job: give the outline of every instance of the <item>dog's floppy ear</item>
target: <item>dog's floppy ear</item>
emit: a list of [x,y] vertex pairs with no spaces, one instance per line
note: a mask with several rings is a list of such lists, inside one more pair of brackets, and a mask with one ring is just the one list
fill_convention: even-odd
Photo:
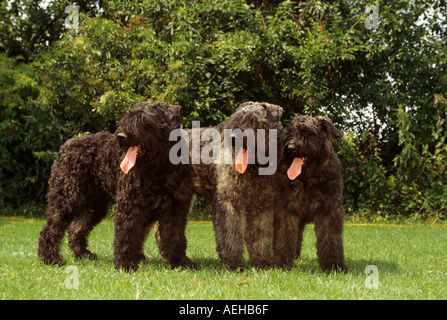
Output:
[[262,105],[266,110],[267,112],[267,118],[271,123],[280,122],[281,120],[281,118],[285,111],[284,111],[282,107],[272,104],[263,102]]
[[315,118],[318,118],[322,126],[332,137],[339,138],[341,135],[340,131],[335,127],[331,120],[331,119],[326,116],[318,116]]

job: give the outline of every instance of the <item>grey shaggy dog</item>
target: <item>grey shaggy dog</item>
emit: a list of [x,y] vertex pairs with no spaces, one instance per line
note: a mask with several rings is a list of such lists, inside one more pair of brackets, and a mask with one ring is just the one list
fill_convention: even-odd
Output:
[[328,272],[334,269],[343,271],[347,270],[344,259],[342,239],[344,210],[342,205],[343,199],[343,181],[340,168],[340,162],[331,144],[330,136],[340,138],[340,133],[328,117],[296,116],[288,126],[284,146],[283,156],[277,178],[277,197],[275,209],[274,236],[273,246],[274,264],[291,268],[294,259],[300,256],[303,237],[303,232],[306,224],[313,222],[315,226],[317,254],[320,266],[324,272]]
[[[277,138],[274,145],[279,159],[283,143],[281,117],[284,111],[280,106],[267,103],[248,102],[240,105],[237,109],[229,118],[227,122],[214,127],[221,132],[220,151],[224,155],[225,130],[230,129],[233,133],[228,136],[234,139],[243,139],[241,150],[235,150],[237,144],[233,142],[231,152],[233,160],[237,158],[241,161],[234,161],[230,164],[225,164],[223,157],[220,164],[193,164],[193,178],[194,188],[197,193],[202,194],[212,203],[213,217],[213,223],[218,254],[225,268],[232,270],[248,268],[243,259],[244,245],[245,241],[251,264],[259,269],[271,264],[271,245],[273,229],[274,197],[275,191],[273,183],[274,175],[259,175],[258,169],[268,166],[260,164],[257,156],[253,164],[249,163],[248,153],[253,152],[260,146],[256,129],[265,129],[265,154],[270,154],[274,150],[269,150],[269,129],[276,130]],[[237,128],[243,132],[247,129],[254,129],[256,144],[252,145],[248,139],[234,133]],[[277,159],[270,166],[276,169]],[[201,142],[202,148],[209,142]]]
[[187,165],[173,165],[169,160],[169,152],[172,142],[168,141],[171,130],[179,127],[180,111],[182,107],[167,105],[161,102],[149,103],[142,102],[137,104],[134,109],[125,115],[120,122],[115,134],[105,131],[96,134],[70,139],[62,145],[51,169],[49,201],[47,211],[47,222],[40,234],[38,245],[38,257],[46,264],[62,265],[64,262],[59,252],[61,241],[67,229],[69,244],[77,258],[96,259],[96,255],[87,249],[87,238],[92,229],[105,217],[112,201],[116,202],[116,209],[114,217],[114,267],[137,271],[139,262],[146,259],[143,252],[144,242],[153,225],[158,221],[160,250],[173,268],[180,266],[191,268],[197,267],[185,254],[187,244],[185,233],[188,212],[193,192],[191,188],[191,168]]

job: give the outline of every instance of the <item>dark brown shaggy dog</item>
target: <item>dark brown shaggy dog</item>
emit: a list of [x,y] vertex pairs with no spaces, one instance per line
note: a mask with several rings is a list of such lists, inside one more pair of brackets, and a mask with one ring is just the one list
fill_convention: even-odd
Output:
[[[271,242],[273,229],[274,197],[275,190],[273,184],[274,175],[260,175],[257,169],[269,166],[260,164],[256,155],[255,164],[249,164],[247,152],[255,152],[259,146],[257,134],[255,145],[250,145],[248,139],[232,134],[233,139],[243,139],[243,148],[235,151],[235,141],[233,141],[231,151],[232,159],[238,158],[244,160],[238,165],[234,160],[228,164],[224,164],[225,137],[225,129],[241,129],[242,133],[247,129],[253,129],[256,135],[258,129],[265,129],[265,155],[269,154],[269,129],[276,130],[277,136],[275,146],[279,160],[283,143],[281,117],[284,111],[281,107],[266,103],[248,102],[239,106],[235,113],[231,115],[227,122],[216,127],[221,133],[221,141],[219,141],[222,158],[221,164],[193,164],[193,179],[195,191],[204,195],[212,203],[213,211],[213,221],[218,254],[225,268],[232,270],[247,268],[243,260],[244,240],[246,244],[251,263],[256,267],[261,268],[271,264]],[[276,171],[277,159],[269,165]],[[209,142],[202,142],[202,148]]]
[[145,239],[155,222],[159,221],[160,247],[172,267],[197,267],[185,255],[186,247],[185,228],[192,195],[190,165],[172,165],[168,156],[171,145],[169,134],[173,128],[178,128],[181,107],[157,103],[138,103],[135,108],[123,117],[114,135],[107,131],[71,139],[62,145],[52,167],[49,202],[47,212],[48,220],[40,235],[38,246],[38,257],[47,264],[64,264],[59,252],[61,241],[68,227],[69,245],[77,258],[88,258],[95,259],[96,255],[87,249],[87,238],[92,229],[106,216],[111,202],[115,201],[117,205],[114,217],[115,231],[115,267],[120,268],[137,270],[139,261],[144,260],[143,247]]
[[273,248],[275,264],[291,268],[294,258],[300,255],[304,229],[306,224],[314,222],[317,241],[317,254],[321,269],[326,272],[336,268],[346,271],[342,241],[344,211],[342,206],[343,192],[343,182],[340,169],[340,162],[332,147],[330,137],[340,137],[340,133],[329,118],[320,116],[315,117],[305,116],[298,116],[288,125],[283,154],[279,174],[276,180],[278,187],[274,227],[274,237]]

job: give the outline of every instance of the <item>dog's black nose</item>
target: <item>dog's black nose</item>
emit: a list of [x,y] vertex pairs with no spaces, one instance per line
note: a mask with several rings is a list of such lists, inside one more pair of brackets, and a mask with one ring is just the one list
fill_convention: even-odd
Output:
[[127,139],[127,135],[123,133],[118,133],[120,134],[117,134],[118,139],[122,141],[126,140]]

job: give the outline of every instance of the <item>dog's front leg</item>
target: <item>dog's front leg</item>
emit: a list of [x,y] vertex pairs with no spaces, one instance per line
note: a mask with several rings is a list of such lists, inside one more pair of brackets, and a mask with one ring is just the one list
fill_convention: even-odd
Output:
[[263,268],[272,265],[271,248],[273,224],[273,208],[261,206],[263,207],[258,210],[254,211],[247,215],[247,220],[246,241],[247,249],[252,265],[257,268]]
[[196,269],[198,268],[197,264],[193,262],[186,256],[187,240],[185,235],[185,231],[187,222],[187,217],[189,210],[189,203],[178,203],[178,205],[173,206],[173,207],[169,214],[162,214],[160,217],[159,222],[156,228],[155,236],[160,253],[170,264],[172,269],[179,267],[191,269]]
[[118,202],[114,218],[115,235],[114,244],[115,261],[114,262],[117,269],[122,268],[127,271],[138,270],[138,263],[139,263],[142,244],[146,235],[144,225],[140,222],[145,219],[141,218],[142,213],[143,214],[141,210],[129,204],[124,205],[124,204]]
[[235,270],[238,268],[247,269],[247,267],[243,260],[244,244],[244,235],[246,227],[246,216],[244,210],[237,210],[231,201],[221,199],[220,194],[216,193],[213,200],[213,223],[215,232],[215,236],[218,254],[223,264],[223,267],[231,270]]
[[347,269],[344,258],[342,234],[343,234],[343,210],[340,205],[326,211],[322,210],[314,217],[315,227],[315,231],[317,239],[317,254],[320,266],[323,271],[327,272],[338,269],[338,270],[346,273]]

